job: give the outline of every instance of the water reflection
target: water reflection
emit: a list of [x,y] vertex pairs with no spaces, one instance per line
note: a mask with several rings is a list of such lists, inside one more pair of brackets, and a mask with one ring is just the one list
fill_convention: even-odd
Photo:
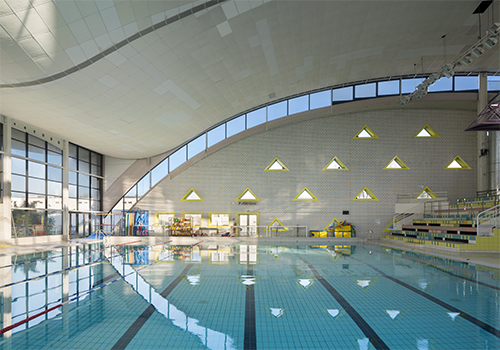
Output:
[[[406,323],[418,319],[424,330],[426,320],[430,324],[440,317],[444,328],[459,333],[464,328],[460,312],[434,307],[417,295],[410,304],[400,298],[397,290],[403,287],[382,277],[384,273],[394,276],[420,291],[424,291],[445,302],[460,302],[459,310],[476,315],[475,307],[492,310],[479,315],[489,324],[498,324],[498,286],[498,271],[467,264],[390,249],[349,245],[313,246],[284,246],[281,242],[279,246],[268,246],[224,244],[184,245],[155,247],[145,245],[110,247],[99,245],[76,246],[61,250],[0,259],[0,294],[3,315],[1,329],[40,313],[44,314],[13,329],[11,333],[19,333],[49,320],[48,326],[57,328],[61,325],[54,318],[67,321],[74,326],[66,333],[74,337],[101,324],[107,326],[117,323],[117,319],[106,314],[116,303],[115,293],[142,299],[154,307],[172,329],[185,331],[187,337],[195,336],[197,345],[213,349],[241,349],[244,328],[246,291],[255,292],[255,308],[258,333],[265,337],[271,337],[267,332],[276,332],[288,327],[295,333],[297,317],[310,317],[317,333],[320,325],[338,336],[346,325],[350,324],[349,348],[369,349],[374,347],[354,325],[345,305],[337,303],[326,293],[319,276],[331,284],[377,330],[385,340],[397,331],[401,332]],[[190,294],[175,300],[173,295],[164,297],[154,288],[164,282],[181,265],[194,266],[181,276]],[[409,331],[410,349],[429,350],[430,346],[425,334]],[[372,310],[364,310],[358,307],[364,297],[367,304],[374,300]],[[476,278],[487,277],[490,284],[469,283],[472,276]],[[93,323],[80,316],[91,308]],[[382,261],[379,272],[368,266],[378,260]],[[300,259],[301,255],[316,269],[318,276]],[[6,338],[11,335],[8,331],[0,340],[0,349]],[[44,312],[57,305],[64,305],[49,312]],[[464,274],[465,279],[457,279],[450,275],[456,276]],[[300,336],[313,336],[306,332]],[[31,337],[30,330],[24,338]]]
[[280,308],[270,308],[270,311],[273,317],[278,318],[282,316],[284,312],[284,309]]
[[[236,349],[233,338],[223,333],[199,325],[200,321],[187,315],[171,303],[154,289],[132,266],[125,264],[125,259],[119,254],[113,254],[113,248],[105,250],[107,258],[116,270],[132,288],[160,313],[172,322],[172,324],[183,330],[191,333],[197,336],[204,345],[211,349],[220,349],[222,347],[229,350]],[[199,283],[199,276],[187,276],[188,282],[190,277],[192,282]],[[184,251],[184,247],[181,249],[172,249],[172,251]],[[166,254],[167,258],[174,256]]]

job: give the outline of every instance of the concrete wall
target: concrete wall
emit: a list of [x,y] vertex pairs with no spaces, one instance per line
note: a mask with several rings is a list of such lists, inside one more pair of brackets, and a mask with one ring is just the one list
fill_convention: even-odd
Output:
[[[150,211],[152,221],[154,212],[174,212],[178,217],[183,213],[202,213],[205,220],[210,212],[229,212],[233,220],[238,212],[259,212],[259,225],[266,226],[277,218],[286,226],[304,225],[312,229],[323,229],[332,219],[346,220],[356,225],[358,236],[366,235],[369,229],[379,234],[392,220],[397,194],[420,192],[425,185],[435,192],[446,192],[450,201],[475,195],[476,173],[476,133],[463,131],[475,117],[474,111],[460,110],[406,109],[387,109],[321,117],[283,126],[256,134],[231,144],[200,160],[173,178],[168,177],[151,190],[133,209]],[[237,198],[248,186],[261,201],[255,205],[249,206],[235,204]],[[447,170],[443,169],[458,155],[470,166],[473,170]],[[322,171],[335,155],[350,169],[347,171]],[[412,138],[428,123],[442,137],[438,138]],[[411,169],[407,170],[382,170],[396,155]],[[380,201],[355,201],[351,200],[366,186]],[[368,125],[380,139],[352,139],[364,126]],[[318,201],[292,201],[305,186],[318,198]],[[276,156],[282,161],[289,171],[263,171]],[[180,200],[192,188],[203,198],[203,202],[186,202]],[[346,209],[350,215],[342,214]]]

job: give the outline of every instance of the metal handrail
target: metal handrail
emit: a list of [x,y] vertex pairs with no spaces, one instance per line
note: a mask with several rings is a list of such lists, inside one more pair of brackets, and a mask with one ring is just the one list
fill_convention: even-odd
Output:
[[[449,208],[449,201],[446,199],[440,199],[431,201],[429,200],[424,202],[424,215],[432,215],[435,210],[433,209],[435,206],[435,204],[438,204],[438,210],[442,209],[440,204],[442,203],[446,203],[448,206],[448,210]],[[428,210],[429,206],[430,204],[430,213],[428,214],[427,208]]]
[[404,224],[406,224],[405,220],[409,219],[410,218],[415,215],[416,210],[415,209],[424,205],[424,209],[425,207],[425,203],[420,203],[416,205],[405,211],[401,213],[396,213],[393,217],[393,221],[392,225],[393,229],[396,229],[396,225],[399,227],[401,224],[401,229]]
[[482,191],[478,191],[476,192],[476,196],[477,198],[492,197],[496,197],[496,201],[498,201],[500,194],[500,188],[498,188],[496,189],[486,190]]
[[[500,205],[496,205],[498,206],[493,207],[479,213],[476,217],[476,228],[479,228],[480,220],[480,216],[492,211],[496,210],[498,212],[500,208]],[[498,217],[498,216],[499,215],[495,216]]]

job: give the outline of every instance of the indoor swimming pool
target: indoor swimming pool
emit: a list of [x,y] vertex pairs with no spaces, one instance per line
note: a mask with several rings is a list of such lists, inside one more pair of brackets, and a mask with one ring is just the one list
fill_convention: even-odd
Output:
[[337,245],[314,245],[306,242],[228,243],[224,240],[176,245],[164,240],[148,246],[140,243],[106,245],[99,243],[76,245],[28,255],[0,256],[0,295],[2,311],[0,349],[328,349],[413,349],[420,350],[443,349],[500,349],[500,270],[492,268],[365,243],[344,242]]

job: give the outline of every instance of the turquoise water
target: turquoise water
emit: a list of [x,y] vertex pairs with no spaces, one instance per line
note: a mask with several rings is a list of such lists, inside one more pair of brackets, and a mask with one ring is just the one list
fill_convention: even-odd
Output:
[[105,247],[101,244],[91,244],[23,256],[0,257],[2,316],[0,328],[18,325],[0,336],[0,349],[316,349],[500,349],[500,274],[499,270],[368,244],[346,244],[334,246],[316,246],[290,242],[277,245],[222,245],[201,243],[193,246],[145,245]]

